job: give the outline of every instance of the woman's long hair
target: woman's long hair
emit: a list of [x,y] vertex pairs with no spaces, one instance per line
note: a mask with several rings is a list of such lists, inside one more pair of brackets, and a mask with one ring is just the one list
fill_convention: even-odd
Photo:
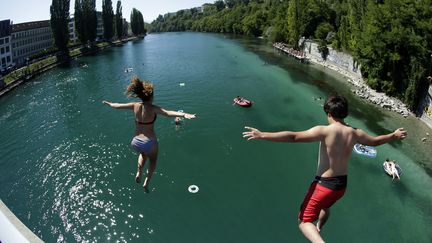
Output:
[[144,81],[140,80],[140,78],[136,76],[134,76],[131,80],[131,82],[127,88],[126,93],[127,96],[132,97],[140,98],[143,102],[150,101],[153,97],[153,93],[154,89],[152,83],[148,81]]

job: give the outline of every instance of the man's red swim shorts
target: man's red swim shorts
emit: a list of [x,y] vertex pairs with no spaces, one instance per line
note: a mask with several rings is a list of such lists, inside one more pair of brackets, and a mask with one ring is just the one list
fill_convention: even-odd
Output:
[[317,220],[319,216],[321,209],[329,208],[339,199],[343,196],[346,190],[346,187],[337,190],[333,190],[320,184],[319,181],[314,181],[311,185],[305,197],[301,206],[300,212],[298,217],[300,221],[305,222],[313,222]]

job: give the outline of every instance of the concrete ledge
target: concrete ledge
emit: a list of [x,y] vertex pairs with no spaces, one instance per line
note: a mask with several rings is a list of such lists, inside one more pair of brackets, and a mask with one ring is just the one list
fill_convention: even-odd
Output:
[[35,242],[39,243],[43,241],[38,237],[21,222],[7,207],[0,199],[0,243],[19,242]]

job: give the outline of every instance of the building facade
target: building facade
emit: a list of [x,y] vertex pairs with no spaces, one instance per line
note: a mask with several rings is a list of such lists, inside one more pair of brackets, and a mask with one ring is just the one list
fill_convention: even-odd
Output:
[[[104,37],[104,30],[103,23],[102,12],[97,12],[99,11],[96,12],[97,18],[97,34],[96,41],[102,40]],[[69,40],[72,42],[74,42],[78,41],[78,35],[75,28],[75,24],[74,15],[71,15],[68,26],[69,32]]]
[[73,15],[72,14],[69,20],[68,26],[69,34],[69,38],[70,42],[76,42],[78,39],[77,33],[75,29],[75,20]]
[[26,64],[26,59],[46,49],[53,47],[53,39],[52,32],[49,19],[44,21],[39,21],[16,24],[12,25],[12,44],[13,60],[17,65],[21,65]]
[[96,39],[97,41],[105,39],[104,38],[104,32],[103,19],[102,12],[96,12],[97,16],[97,37]]
[[0,71],[2,72],[6,70],[9,67],[13,65],[12,49],[11,40],[11,21],[9,20],[3,20],[1,21],[0,22]]

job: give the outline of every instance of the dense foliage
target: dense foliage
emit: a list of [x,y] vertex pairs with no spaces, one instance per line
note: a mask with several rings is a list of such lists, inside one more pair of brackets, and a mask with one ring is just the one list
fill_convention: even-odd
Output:
[[134,35],[145,35],[146,33],[146,31],[143,17],[142,13],[138,10],[134,8],[133,9],[130,17],[131,29]]
[[241,34],[255,36],[263,36],[273,41],[283,41],[298,49],[300,37],[305,37],[317,41],[324,58],[328,52],[328,45],[351,54],[361,66],[363,76],[370,86],[375,89],[404,100],[413,110],[417,107],[422,93],[427,87],[426,76],[430,75],[430,67],[432,60],[432,0],[227,0],[223,1],[219,0],[211,4],[206,4],[201,7],[183,10],[159,16],[151,25],[149,31],[153,32],[174,31],[198,31]]
[[114,34],[114,14],[112,6],[112,1],[110,0],[103,0],[102,5],[102,15],[104,31],[104,37],[106,40],[110,40],[113,38]]
[[70,0],[52,0],[52,4],[50,7],[50,12],[51,16],[50,21],[54,39],[54,43],[55,45],[61,53],[63,55],[67,57],[69,53],[68,47],[69,37],[68,22],[69,24],[69,14]]
[[124,36],[123,29],[123,22],[122,9],[122,5],[120,0],[118,0],[117,3],[115,19],[116,34],[118,39],[120,39]]
[[96,5],[95,0],[75,0],[75,12],[74,14],[75,28],[78,35],[78,38],[82,44],[83,43],[94,42],[97,36],[97,24]]

